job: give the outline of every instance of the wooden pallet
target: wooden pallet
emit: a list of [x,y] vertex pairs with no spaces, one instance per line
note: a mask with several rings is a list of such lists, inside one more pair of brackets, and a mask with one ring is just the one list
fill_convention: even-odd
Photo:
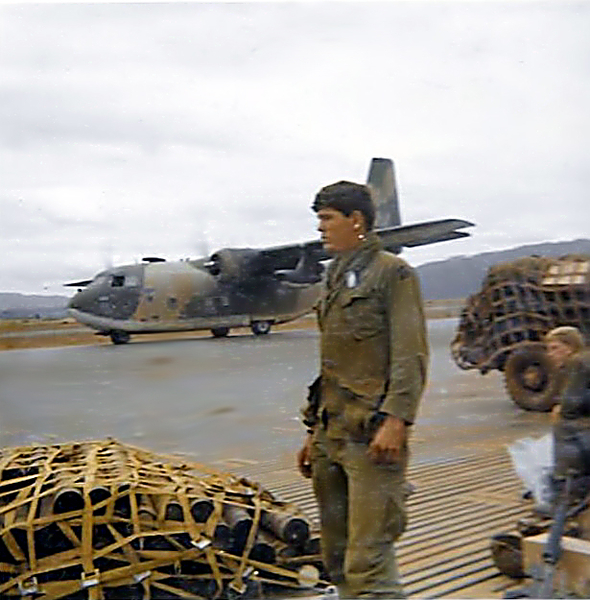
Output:
[[[411,598],[500,598],[504,591],[518,583],[500,574],[494,565],[489,549],[491,536],[497,533],[511,530],[518,519],[530,514],[530,506],[521,500],[522,487],[513,471],[508,453],[501,449],[415,465],[409,469],[409,480],[417,489],[408,501],[409,527],[396,546],[399,564],[406,593]],[[299,476],[291,460],[287,458],[267,462],[243,464],[238,461],[225,463],[228,468],[257,480],[279,497],[294,503],[309,517],[314,527],[318,527],[318,511],[310,483]]]

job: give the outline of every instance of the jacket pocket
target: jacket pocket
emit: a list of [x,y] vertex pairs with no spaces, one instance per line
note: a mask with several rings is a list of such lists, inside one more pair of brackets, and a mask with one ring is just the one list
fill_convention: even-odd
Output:
[[344,389],[344,394],[343,419],[346,430],[354,441],[368,443],[374,433],[369,427],[369,423],[372,415],[374,415],[377,409],[378,402],[370,398],[359,395],[348,389]]
[[355,339],[360,340],[374,336],[383,331],[385,324],[384,314],[377,297],[373,294],[361,290],[351,292],[343,296],[340,304],[345,324]]

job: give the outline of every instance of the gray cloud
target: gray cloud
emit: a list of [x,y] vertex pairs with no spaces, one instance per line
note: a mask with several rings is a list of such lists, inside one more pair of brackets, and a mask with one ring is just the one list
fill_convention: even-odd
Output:
[[217,3],[0,5],[0,250],[5,258],[0,265],[3,291],[62,293],[61,282],[91,275],[109,260],[129,262],[151,253],[175,259],[230,245],[258,247],[315,238],[315,221],[308,207],[318,187],[341,178],[364,181],[371,156],[390,156],[396,161],[404,220],[410,222],[441,217],[463,217],[478,223],[471,239],[407,251],[412,263],[541,241],[587,237],[589,166],[590,105],[590,6],[584,2],[555,2]]

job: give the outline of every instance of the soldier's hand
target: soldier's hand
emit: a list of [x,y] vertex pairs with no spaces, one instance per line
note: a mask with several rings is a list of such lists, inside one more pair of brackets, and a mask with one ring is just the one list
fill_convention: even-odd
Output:
[[561,413],[561,405],[558,403],[552,408],[550,418],[553,425],[557,424],[559,422]]
[[376,462],[386,462],[390,463],[399,461],[406,437],[406,426],[403,420],[389,414],[378,429],[369,445],[368,452],[369,456]]
[[298,468],[301,474],[305,478],[311,478],[312,473],[311,464],[311,453],[312,435],[308,434],[304,445],[297,454],[297,462]]

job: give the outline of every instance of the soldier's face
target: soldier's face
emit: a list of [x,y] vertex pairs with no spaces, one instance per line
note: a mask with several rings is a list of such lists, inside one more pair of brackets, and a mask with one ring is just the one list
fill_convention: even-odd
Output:
[[573,351],[570,346],[557,339],[555,339],[548,342],[546,347],[547,356],[556,369],[557,368],[561,367],[566,361],[568,357],[572,355]]
[[324,208],[317,211],[318,225],[318,230],[321,234],[321,240],[325,250],[331,253],[337,253],[352,249],[359,245],[361,241],[359,238],[358,218],[354,213],[348,217],[336,209],[328,208]]

